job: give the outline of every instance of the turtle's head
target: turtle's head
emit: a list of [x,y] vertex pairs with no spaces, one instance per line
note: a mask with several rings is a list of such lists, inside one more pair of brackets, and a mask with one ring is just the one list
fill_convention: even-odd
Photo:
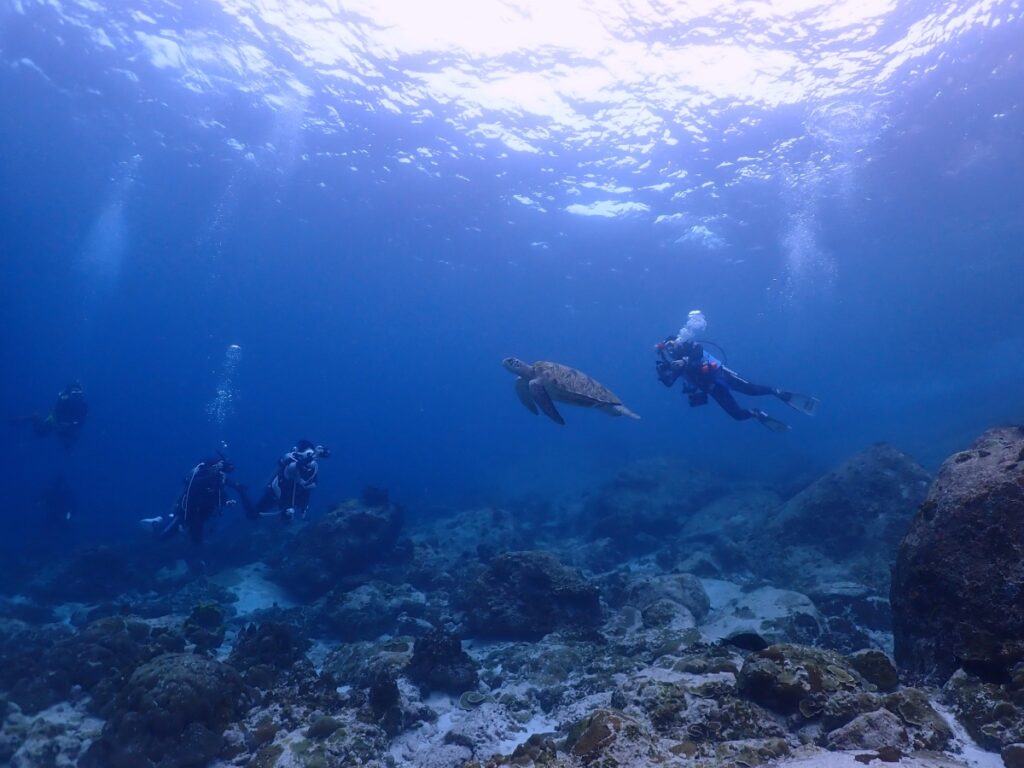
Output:
[[507,357],[502,362],[503,366],[512,373],[519,376],[532,377],[533,370],[533,366],[529,365],[518,358],[512,357]]

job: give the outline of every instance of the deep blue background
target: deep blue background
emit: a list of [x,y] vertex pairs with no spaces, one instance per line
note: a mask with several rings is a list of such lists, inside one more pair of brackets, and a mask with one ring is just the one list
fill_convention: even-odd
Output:
[[[65,473],[82,503],[76,529],[87,538],[131,529],[135,519],[167,510],[189,468],[224,440],[243,480],[256,487],[266,480],[278,455],[303,436],[333,447],[314,506],[358,493],[363,484],[385,485],[410,505],[497,502],[535,492],[556,496],[591,487],[631,458],[682,455],[734,476],[798,484],[876,440],[889,440],[932,468],[987,426],[1024,417],[1024,253],[1024,123],[1020,25],[966,36],[929,73],[908,79],[888,103],[887,126],[850,184],[808,182],[816,241],[836,270],[832,281],[811,274],[793,291],[785,291],[787,236],[799,206],[779,179],[751,183],[722,203],[745,226],[724,253],[683,247],[647,216],[601,219],[527,209],[508,197],[537,171],[535,159],[504,155],[456,160],[440,180],[406,166],[377,167],[394,147],[415,147],[431,128],[389,116],[351,114],[352,131],[373,136],[380,153],[358,163],[316,153],[342,149],[350,137],[285,134],[267,111],[238,93],[200,102],[163,72],[136,61],[137,84],[108,74],[114,52],[95,50],[64,27],[59,45],[43,12],[5,17],[0,35],[0,258],[4,272],[0,413],[44,411],[67,380],[81,379],[92,403],[89,423],[72,453],[11,428],[3,436],[5,544],[20,547],[42,536],[33,501],[48,478]],[[772,405],[795,429],[785,437],[730,420],[714,406],[693,410],[654,380],[652,344],[678,328],[695,306],[710,317],[707,337],[727,348],[730,366],[752,379],[817,394],[825,404],[813,421]],[[615,390],[644,420],[625,421],[567,408],[565,429],[523,411],[499,360],[507,355],[575,364]],[[236,411],[221,428],[206,416],[228,345],[241,344]],[[224,150],[224,135],[198,126],[196,115],[216,119],[247,145],[277,136],[274,162]],[[96,244],[95,227],[120,204],[124,253],[110,266],[111,242]],[[807,116],[798,109],[764,116],[763,136],[791,135]],[[711,149],[725,159],[744,152],[741,138]],[[816,155],[797,147],[789,167],[810,168]],[[90,247],[104,249],[107,271],[89,263]],[[547,164],[566,168],[580,158],[555,158]],[[29,56],[48,76],[18,63]]]

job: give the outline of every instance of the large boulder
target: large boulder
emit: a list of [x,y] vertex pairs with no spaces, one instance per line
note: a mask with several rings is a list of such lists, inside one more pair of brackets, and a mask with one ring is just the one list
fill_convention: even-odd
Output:
[[1024,659],[1024,427],[1003,427],[983,433],[971,449],[956,454],[945,461],[901,546],[893,572],[891,596],[894,618],[895,652],[899,665],[912,673],[946,679],[959,665],[991,679],[1004,679],[1015,662]]
[[558,629],[593,631],[601,624],[602,616],[598,589],[584,580],[579,572],[565,566],[551,553],[540,551],[506,553],[495,558],[484,573],[468,585],[463,596],[470,632],[478,637],[535,640]]
[[338,581],[366,570],[392,553],[402,527],[403,516],[401,508],[393,505],[368,508],[352,503],[337,508],[315,522],[299,530],[286,547],[274,566],[274,578],[298,597],[305,600],[316,599],[335,587]]
[[766,555],[753,560],[758,570],[788,586],[814,591],[829,583],[847,581],[861,582],[884,594],[888,590],[890,569],[901,538],[905,534],[915,511],[926,495],[929,474],[905,454],[887,444],[876,444],[858,454],[789,499],[754,537],[754,548]]
[[90,748],[81,765],[85,768],[96,768],[121,765],[145,768],[186,768],[206,765],[220,753],[224,745],[223,734],[225,728],[245,713],[249,702],[247,690],[240,676],[232,667],[213,660],[189,654],[165,654],[139,667],[118,695],[111,715],[100,737]]

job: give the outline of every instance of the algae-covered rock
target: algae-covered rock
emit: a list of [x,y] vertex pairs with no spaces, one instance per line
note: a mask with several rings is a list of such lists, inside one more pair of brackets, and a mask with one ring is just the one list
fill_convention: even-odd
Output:
[[1010,744],[1024,742],[1024,695],[1005,684],[987,683],[958,670],[949,680],[943,690],[947,697],[952,701],[955,713],[970,735],[983,747],[992,751],[998,751]]
[[397,677],[412,658],[414,642],[411,638],[397,638],[383,641],[349,643],[341,645],[329,654],[323,665],[323,675],[338,686],[347,685],[358,687],[365,687],[368,673],[373,670],[386,670],[392,678]]
[[715,745],[714,753],[715,759],[715,768],[749,768],[774,762],[790,753],[789,745],[784,738],[772,738],[770,739],[755,739],[732,741],[724,741]]
[[224,614],[221,608],[215,604],[208,603],[195,606],[184,623],[183,630],[186,639],[194,644],[199,651],[212,651],[223,643],[226,632],[224,624]]
[[279,622],[261,622],[257,624],[248,624],[239,634],[228,660],[230,664],[240,671],[259,665],[269,666],[277,670],[287,669],[304,656],[310,642],[293,627]]
[[653,742],[638,721],[620,712],[603,709],[595,712],[577,723],[570,732],[566,745],[572,755],[580,759],[584,765],[598,765],[604,768],[642,764],[656,753]]
[[584,580],[578,572],[565,566],[552,554],[538,550],[505,554],[495,558],[484,573],[466,588],[463,600],[471,633],[481,637],[536,640],[557,629],[593,631],[600,625],[602,618],[598,589]]
[[626,602],[647,613],[652,606],[659,605],[663,606],[675,604],[685,608],[697,622],[701,621],[709,614],[711,602],[700,579],[688,573],[647,576],[634,582],[629,585]]
[[113,616],[92,621],[76,634],[62,639],[44,652],[36,664],[9,668],[10,675],[19,677],[11,687],[10,697],[28,712],[38,711],[66,697],[75,686],[92,693],[92,708],[100,712],[112,698],[138,665],[168,651],[182,650],[184,642],[180,636],[165,629],[154,629],[147,624],[131,617]]
[[158,766],[162,768],[173,768],[203,765],[218,755],[223,745],[222,735],[226,727],[241,716],[249,705],[248,693],[238,673],[228,665],[210,659],[188,654],[165,654],[139,667],[115,698],[111,715],[100,737],[90,748],[84,759],[83,768],[103,768],[114,765]]
[[324,595],[343,578],[363,571],[389,555],[397,542],[403,523],[402,509],[394,505],[365,508],[357,504],[348,504],[331,511],[322,518],[298,531],[286,546],[282,555],[274,564],[274,578],[300,598],[311,600]]
[[923,691],[913,688],[904,688],[885,697],[885,707],[900,717],[910,735],[914,748],[937,751],[947,749],[953,739],[953,733],[945,718],[936,711]]
[[328,716],[321,716],[312,722],[306,731],[306,736],[311,739],[321,740],[330,736],[338,730],[343,724],[336,719]]
[[424,595],[405,585],[398,587],[377,581],[359,585],[356,589],[340,588],[332,590],[324,599],[319,614],[319,626],[329,635],[346,641],[359,640],[370,640],[396,631],[403,620],[415,626],[417,622],[411,620],[423,615],[427,607]]
[[841,691],[825,698],[821,711],[821,724],[824,732],[830,732],[844,726],[862,714],[876,711],[884,706],[883,698],[873,693],[861,691]]
[[829,695],[845,691],[868,691],[868,684],[848,663],[844,657],[827,650],[794,645],[780,644],[751,654],[742,667],[738,681],[740,691],[754,701],[783,714],[802,713],[806,718],[820,714]]
[[893,663],[885,653],[874,649],[867,649],[851,654],[848,658],[850,665],[869,683],[875,685],[880,692],[890,692],[895,690],[899,684],[898,673]]
[[776,717],[758,704],[739,698],[734,691],[722,692],[712,695],[698,690],[699,696],[691,700],[691,706],[678,718],[682,728],[677,731],[677,735],[686,735],[698,743],[714,744],[725,741],[741,741],[784,738],[787,733]]
[[1010,744],[1002,748],[1001,755],[1005,768],[1024,768],[1024,743]]
[[876,750],[886,747],[894,747],[901,750],[908,749],[911,745],[910,737],[899,717],[884,708],[876,711],[860,715],[844,726],[828,734],[827,744],[830,749],[841,750]]
[[471,657],[464,651],[458,638],[441,630],[437,630],[427,635],[416,639],[411,660],[405,670],[405,674],[425,691],[437,690],[457,694],[477,688],[478,680],[476,666]]
[[644,714],[657,731],[668,731],[678,724],[689,708],[686,687],[679,683],[652,679],[639,679],[620,689],[617,694],[626,694],[625,698],[619,698],[631,711],[638,710]]

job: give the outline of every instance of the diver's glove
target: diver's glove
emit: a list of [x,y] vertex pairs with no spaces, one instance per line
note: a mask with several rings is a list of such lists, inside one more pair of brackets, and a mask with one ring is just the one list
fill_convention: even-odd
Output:
[[319,458],[327,458],[331,456],[331,451],[327,448],[321,445],[317,445],[315,449],[316,456]]
[[656,364],[657,377],[662,384],[667,387],[671,387],[674,383],[678,375],[671,364],[660,359]]

